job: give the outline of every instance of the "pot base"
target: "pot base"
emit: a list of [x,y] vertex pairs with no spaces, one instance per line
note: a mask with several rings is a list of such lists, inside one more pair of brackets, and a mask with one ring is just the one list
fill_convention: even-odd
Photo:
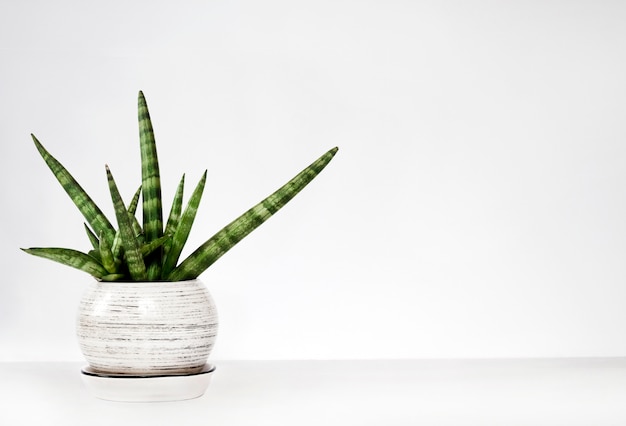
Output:
[[215,369],[215,365],[207,364],[199,372],[187,374],[148,376],[142,376],[123,374],[118,375],[101,373],[88,366],[81,370],[83,383],[95,397],[105,400],[123,402],[153,402],[176,401],[198,398],[203,395],[209,385],[211,376]]

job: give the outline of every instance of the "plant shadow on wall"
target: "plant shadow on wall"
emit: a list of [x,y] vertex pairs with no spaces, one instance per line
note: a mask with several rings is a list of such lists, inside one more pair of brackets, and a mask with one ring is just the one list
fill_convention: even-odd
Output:
[[[84,226],[92,249],[86,252],[67,248],[46,247],[22,249],[27,253],[52,260],[88,273],[95,278],[81,299],[77,327],[79,345],[90,367],[83,375],[106,374],[134,375],[138,378],[158,375],[175,376],[211,372],[206,362],[217,334],[217,313],[210,295],[197,277],[230,249],[285,205],[323,170],[336,154],[338,147],[332,148],[273,193],[220,230],[180,263],[179,258],[189,235],[203,192],[207,174],[206,169],[183,209],[184,174],[176,190],[169,215],[164,223],[162,209],[160,175],[155,139],[148,109],[143,93],[138,94],[138,111],[142,183],[128,204],[124,203],[110,169],[106,165],[106,175],[117,222],[116,229],[101,210],[60,162],[55,159],[32,134],[32,139],[49,168],[86,220]],[[135,217],[142,196],[142,225]],[[193,394],[171,395],[171,399],[182,399],[200,395]],[[151,394],[142,395],[133,400],[153,400]],[[117,399],[116,395],[105,394],[104,399]]]

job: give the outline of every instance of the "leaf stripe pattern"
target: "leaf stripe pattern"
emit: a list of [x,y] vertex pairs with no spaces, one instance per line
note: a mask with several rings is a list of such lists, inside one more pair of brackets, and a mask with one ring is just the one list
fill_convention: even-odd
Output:
[[247,211],[217,233],[203,244],[168,275],[167,280],[173,281],[193,279],[198,276],[231,248],[264,222],[286,204],[321,172],[332,159],[338,150],[337,146],[323,155],[271,195]]
[[98,249],[100,244],[100,243],[98,239],[86,223],[84,223],[84,227],[88,237],[93,249]]
[[21,249],[29,254],[52,260],[57,262],[80,270],[88,273],[96,278],[101,278],[109,273],[104,268],[94,257],[76,250],[64,248],[27,248],[29,249]]
[[[165,234],[173,235],[176,230],[178,226],[182,209],[182,204],[185,180],[185,175],[183,174],[176,191],[168,219],[165,229]],[[164,245],[164,256],[167,257],[171,246],[171,241],[167,241]]]
[[[161,193],[160,177],[158,160],[153,128],[145,97],[140,90],[138,97],[138,112],[142,175],[143,213],[143,228],[146,245],[163,236]],[[160,278],[160,255],[162,250],[158,249],[156,253],[151,256],[147,259],[148,265],[148,279],[152,280]]]
[[123,202],[116,184],[108,166],[106,168],[107,178],[120,232],[121,244],[124,250],[124,255],[128,266],[131,279],[135,281],[146,281],[146,268],[136,239],[133,232],[129,214]]
[[187,206],[173,235],[171,244],[163,265],[162,272],[165,276],[174,269],[191,230],[204,189],[207,175],[206,169],[201,179],[194,190],[190,198]]
[[31,136],[40,154],[48,166],[71,199],[78,208],[97,235],[103,233],[108,240],[112,242],[115,230],[109,221],[105,216],[100,209],[61,163],[56,160],[43,146],[32,133]]
[[[64,189],[86,220],[84,227],[92,249],[86,254],[72,249],[54,248],[38,248],[22,249],[27,253],[52,260],[85,271],[101,281],[175,281],[195,279],[224,254],[279,210],[316,177],[334,157],[339,148],[331,149],[276,191],[216,233],[182,262],[178,264],[183,248],[187,241],[205,187],[207,175],[206,169],[183,211],[183,198],[185,175],[180,179],[164,230],[159,166],[153,128],[145,97],[140,90],[138,97],[138,117],[140,144],[142,182],[128,206],[123,202],[110,170],[106,167],[107,179],[117,221],[117,230],[69,172],[43,146],[35,136],[31,135],[37,150]],[[142,199],[142,224],[136,218],[140,195]]]
[[129,204],[128,208],[128,212],[133,215],[135,215],[138,204],[138,202],[142,188],[141,186],[140,186],[135,193]]
[[107,270],[108,273],[113,274],[117,272],[116,270],[115,261],[110,247],[107,243],[106,238],[100,237],[100,245],[99,250],[103,267]]
[[171,235],[165,235],[157,240],[153,240],[151,243],[142,245],[141,248],[141,253],[144,258],[158,248],[162,246],[168,241],[171,239]]

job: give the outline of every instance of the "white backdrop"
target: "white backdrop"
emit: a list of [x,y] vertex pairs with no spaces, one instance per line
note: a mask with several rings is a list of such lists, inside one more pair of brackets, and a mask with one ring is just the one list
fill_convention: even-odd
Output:
[[626,3],[603,1],[227,1],[117,1],[101,2],[20,0],[0,2],[0,184],[1,196],[0,360],[82,360],[74,336],[74,314],[88,275],[20,252],[18,247],[49,246],[88,247],[80,216],[37,154],[28,134],[33,132],[112,216],[103,167],[108,162],[127,198],[137,188],[140,176],[135,94],[145,92],[155,126],[167,209],[180,175],[185,171],[190,189],[208,167],[208,182],[187,253],[335,144],[341,149],[329,167],[297,198],[202,275],[218,305],[222,324],[213,359],[625,356],[626,347]]

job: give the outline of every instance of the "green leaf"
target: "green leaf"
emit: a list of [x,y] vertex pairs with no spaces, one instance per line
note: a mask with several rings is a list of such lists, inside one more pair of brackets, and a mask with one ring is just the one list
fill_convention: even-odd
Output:
[[[173,235],[176,230],[178,226],[182,209],[183,192],[184,192],[185,175],[183,174],[176,191],[164,233],[167,234]],[[171,246],[171,240],[164,244],[164,254],[165,258],[168,254]]]
[[98,249],[100,245],[100,243],[98,239],[95,234],[94,234],[86,223],[84,223],[84,227],[89,239],[91,244],[94,249]]
[[[134,231],[136,235],[142,233],[141,228],[135,216],[134,215],[136,211],[141,190],[141,185],[135,193],[128,207],[129,214],[132,216],[131,222]],[[120,259],[121,249],[122,248],[121,243],[120,231],[117,230],[114,237],[111,249],[113,255],[115,259]]]
[[98,235],[103,233],[108,240],[112,242],[115,230],[109,221],[105,216],[100,209],[61,163],[56,160],[43,146],[32,133],[31,136],[40,154],[46,163],[66,192],[83,215],[91,227]]
[[141,246],[141,253],[143,257],[145,257],[152,253],[153,251],[162,246],[168,241],[171,239],[171,235],[166,234],[162,237],[156,240],[153,240],[151,243],[145,244]]
[[206,180],[207,174],[206,169],[190,198],[184,212],[181,217],[178,225],[173,235],[171,245],[165,258],[162,269],[163,276],[167,276],[175,267],[184,246],[187,240],[196,215],[199,204],[200,203]]
[[[163,236],[161,193],[160,177],[157,153],[153,129],[146,101],[142,92],[140,91],[138,97],[138,115],[142,172],[143,216],[143,227],[145,242],[149,243]],[[148,271],[148,280],[156,280],[160,278],[161,258],[161,250],[159,250],[147,259]]]
[[102,277],[101,278],[102,281],[111,282],[115,281],[119,281],[124,279],[127,277],[123,274],[109,274]]
[[142,188],[142,186],[140,186],[135,193],[129,205],[127,210],[131,215],[135,215],[138,204],[138,202]]
[[88,273],[94,277],[99,279],[108,274],[106,270],[94,257],[76,250],[64,248],[29,248],[21,250],[32,255],[52,260],[57,262],[80,270]]
[[128,212],[135,235],[138,237],[141,235],[143,236],[143,231],[140,224],[135,216],[136,209],[138,204],[138,202],[142,187],[140,186],[138,190],[135,193],[128,207]]
[[144,234],[138,221],[134,215],[130,214],[130,212],[128,213],[130,224],[131,222],[132,229],[134,234],[138,241],[143,244],[144,240]]
[[99,249],[93,249],[88,252],[88,255],[92,257],[98,261],[98,263],[102,264],[101,256],[100,253]]
[[111,250],[113,255],[115,259],[121,259],[122,247],[121,234],[119,229],[118,229],[115,234],[112,245]]
[[112,175],[108,166],[106,168],[107,178],[120,232],[121,244],[124,250],[124,254],[129,271],[132,280],[137,281],[145,281],[147,278],[146,269],[138,242],[135,237],[132,227],[129,213],[124,204]]
[[108,244],[106,239],[101,236],[100,241],[99,251],[102,264],[107,271],[107,272],[112,274],[117,272],[117,268],[115,262],[115,260],[111,251],[111,247]]
[[231,248],[264,222],[287,203],[322,171],[335,155],[339,148],[335,147],[323,155],[275,192],[253,207],[229,224],[204,243],[167,276],[167,280],[172,281],[187,280],[196,278],[212,264]]

